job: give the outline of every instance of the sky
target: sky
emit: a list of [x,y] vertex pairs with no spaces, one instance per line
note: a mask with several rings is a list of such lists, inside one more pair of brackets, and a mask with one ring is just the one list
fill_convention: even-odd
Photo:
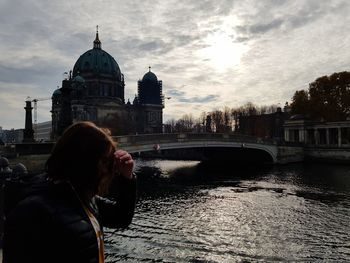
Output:
[[[0,0],[0,125],[4,129],[24,127],[25,101],[29,95],[32,99],[50,98],[54,90],[61,86],[64,72],[70,71],[81,54],[92,48],[97,24],[103,49],[115,58],[125,78],[125,99],[133,99],[137,89],[137,81],[142,78],[150,66],[159,79],[163,81],[163,94],[171,99],[165,100],[164,119],[179,118],[185,114],[191,113],[195,116],[226,106],[237,107],[249,102],[259,105],[284,105],[286,101],[290,101],[295,91],[308,88],[308,84],[320,76],[350,70],[350,1],[346,0],[179,0],[154,0],[150,1],[122,0],[77,0],[73,1],[57,0]],[[38,101],[38,122],[50,120],[51,100]]]

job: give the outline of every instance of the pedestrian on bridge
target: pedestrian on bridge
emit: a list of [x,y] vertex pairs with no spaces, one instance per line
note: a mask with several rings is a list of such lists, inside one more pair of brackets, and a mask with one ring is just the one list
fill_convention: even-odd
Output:
[[[32,186],[33,191],[26,190],[26,195],[12,208],[8,208],[5,223],[3,258],[3,263],[22,262],[54,262],[83,262],[100,263],[104,262],[103,226],[114,228],[125,228],[130,224],[134,214],[136,185],[133,173],[134,162],[129,153],[117,149],[110,135],[90,122],[80,122],[70,126],[58,141],[46,163],[46,172],[44,176],[40,175]],[[108,190],[112,185],[114,190],[107,194]]]

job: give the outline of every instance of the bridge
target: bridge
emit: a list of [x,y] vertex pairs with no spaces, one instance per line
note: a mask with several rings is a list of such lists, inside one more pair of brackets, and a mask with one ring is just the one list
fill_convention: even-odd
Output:
[[[263,139],[245,135],[233,134],[205,133],[175,133],[173,134],[147,134],[120,136],[114,136],[113,139],[117,142],[117,147],[125,150],[136,156],[143,156],[157,158],[183,160],[194,160],[205,161],[209,160],[230,161],[237,163],[255,162],[264,163],[282,163],[299,162],[304,160],[304,147],[299,145],[288,145],[282,144],[270,139]],[[48,155],[51,151],[55,143],[53,142],[45,142],[41,143],[25,143],[9,145],[0,151],[0,154],[10,158],[14,158],[22,156],[33,160],[41,155]],[[341,157],[346,156],[342,153]]]
[[276,141],[269,139],[263,139],[244,135],[230,134],[206,133],[177,133],[175,134],[149,134],[122,136],[116,136],[112,138],[117,142],[118,148],[124,149],[130,153],[135,154],[151,153],[159,152],[164,157],[179,159],[205,160],[210,159],[236,159],[244,160],[257,158],[266,162],[275,163],[278,161],[278,147]]

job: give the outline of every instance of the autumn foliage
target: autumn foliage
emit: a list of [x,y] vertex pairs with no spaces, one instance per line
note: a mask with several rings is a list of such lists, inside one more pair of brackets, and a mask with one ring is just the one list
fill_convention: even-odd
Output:
[[323,76],[317,79],[313,82],[309,84],[309,89],[296,91],[292,99],[291,110],[293,114],[302,114],[309,117],[314,120],[321,120],[334,121],[345,120],[350,117],[350,72],[344,71],[345,72],[335,73],[329,76]]

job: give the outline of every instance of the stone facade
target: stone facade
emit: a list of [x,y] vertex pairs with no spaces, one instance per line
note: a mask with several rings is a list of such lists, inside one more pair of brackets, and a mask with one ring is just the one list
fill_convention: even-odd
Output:
[[50,121],[45,121],[47,122],[36,123],[38,124],[34,125],[34,135],[35,141],[39,142],[50,141],[52,130],[52,122]]
[[283,111],[279,107],[275,113],[258,115],[242,116],[239,117],[238,132],[242,134],[253,136],[266,139],[274,139],[278,141],[283,140],[284,131],[283,130],[283,126],[286,120],[290,117],[290,113]]

